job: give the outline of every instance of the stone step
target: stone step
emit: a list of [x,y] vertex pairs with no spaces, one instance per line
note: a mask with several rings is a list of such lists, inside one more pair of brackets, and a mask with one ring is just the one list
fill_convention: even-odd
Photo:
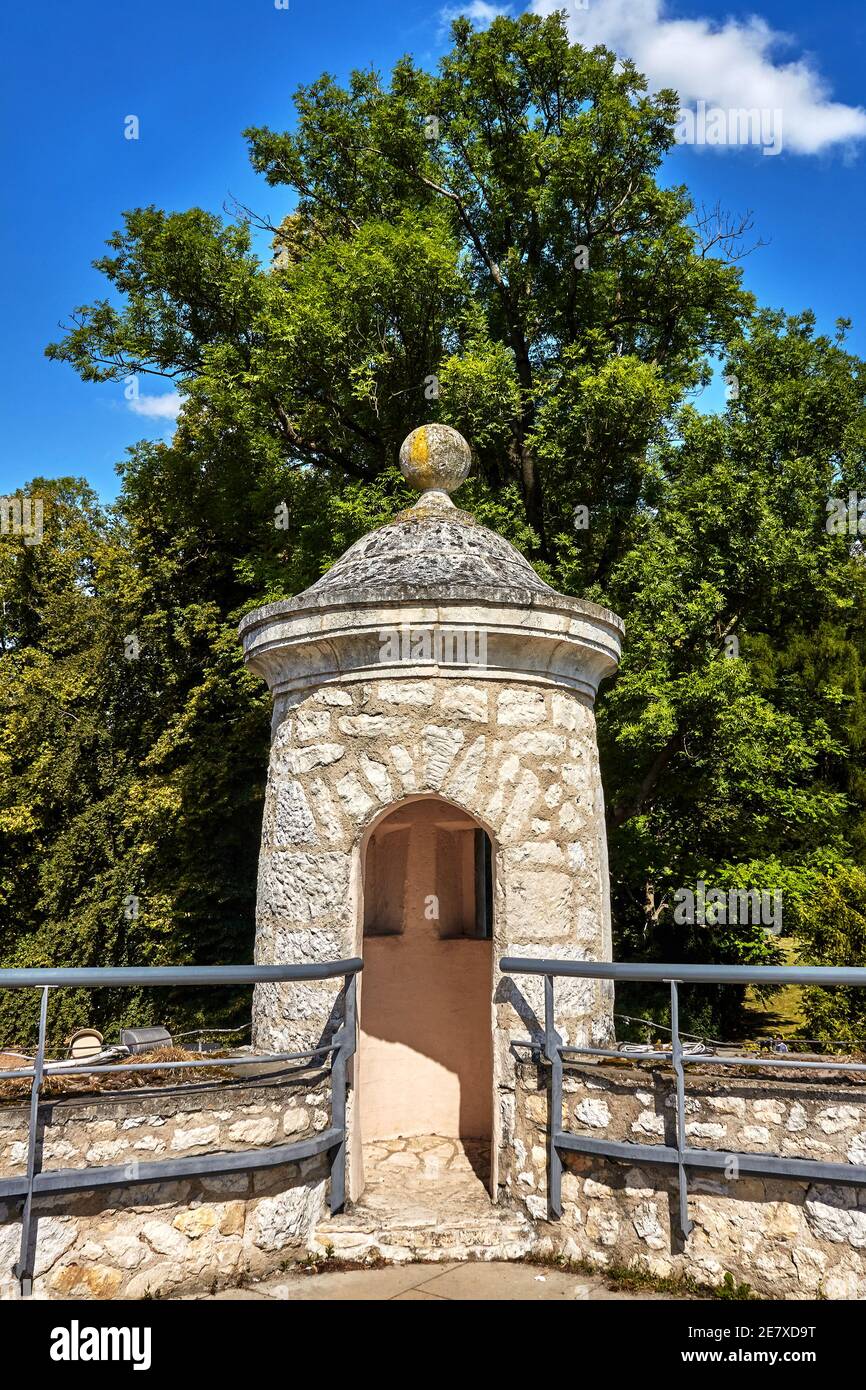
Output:
[[518,1260],[530,1251],[534,1240],[534,1233],[527,1220],[519,1213],[491,1208],[489,1212],[463,1213],[455,1220],[430,1219],[430,1213],[423,1211],[415,1212],[409,1206],[393,1213],[366,1210],[362,1207],[321,1221],[316,1227],[311,1243],[311,1252],[345,1260],[362,1260],[379,1257],[389,1261],[478,1259],[487,1260]]

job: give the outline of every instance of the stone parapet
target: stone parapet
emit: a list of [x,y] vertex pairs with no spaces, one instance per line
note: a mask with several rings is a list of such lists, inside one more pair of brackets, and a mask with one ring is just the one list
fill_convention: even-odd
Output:
[[[694,1228],[684,1242],[679,1232],[676,1169],[567,1154],[562,1186],[563,1214],[559,1223],[546,1220],[546,1144],[548,1105],[543,1076],[532,1064],[518,1067],[513,1191],[522,1192],[524,1205],[537,1222],[540,1251],[588,1261],[602,1269],[616,1265],[636,1267],[660,1276],[685,1275],[714,1286],[728,1273],[768,1298],[866,1298],[866,1191],[863,1187],[738,1175],[733,1158],[726,1175],[689,1174],[689,1214]],[[689,1147],[778,1155],[861,1165],[866,1163],[866,1085],[843,1073],[817,1082],[803,1074],[729,1075],[690,1067],[687,1074],[686,1137]],[[568,1066],[564,1080],[564,1128],[568,1132],[623,1142],[675,1144],[675,1083],[670,1071],[644,1066]]]
[[[325,1154],[293,1164],[246,1173],[97,1189],[36,1199],[37,1228],[33,1292],[36,1297],[98,1299],[160,1297],[223,1287],[274,1272],[288,1260],[303,1258],[321,1213],[329,1168]],[[40,1108],[43,1170],[123,1165],[131,1177],[138,1162],[282,1145],[313,1137],[329,1125],[330,1081],[320,1073],[305,1081],[231,1084],[44,1102]],[[0,1177],[20,1176],[25,1172],[29,1113],[24,1105],[0,1105]],[[18,1286],[11,1273],[21,1245],[20,1203],[0,1204],[0,1297],[15,1297]]]

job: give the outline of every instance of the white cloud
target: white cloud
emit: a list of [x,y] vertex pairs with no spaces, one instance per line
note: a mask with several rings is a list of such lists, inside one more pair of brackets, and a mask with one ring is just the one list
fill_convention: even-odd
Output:
[[153,419],[167,419],[173,421],[177,419],[183,400],[178,392],[170,392],[157,395],[138,395],[128,400],[128,406],[134,414]]
[[699,100],[726,110],[752,108],[780,113],[784,148],[799,154],[815,154],[837,144],[866,138],[866,110],[831,100],[828,85],[806,57],[784,63],[776,56],[780,48],[792,46],[791,36],[775,31],[762,19],[753,15],[744,20],[674,19],[666,17],[665,0],[588,0],[585,10],[569,0],[532,0],[531,9],[542,16],[566,8],[571,36],[588,47],[600,43],[633,60],[637,68],[646,75],[652,91],[669,86],[678,91],[683,106],[693,107]]
[[511,14],[511,6],[489,3],[489,0],[467,0],[466,4],[462,5],[458,4],[447,6],[440,11],[440,19],[444,25],[449,25],[454,19],[463,16],[471,20],[476,26],[481,27],[489,25],[496,17]]

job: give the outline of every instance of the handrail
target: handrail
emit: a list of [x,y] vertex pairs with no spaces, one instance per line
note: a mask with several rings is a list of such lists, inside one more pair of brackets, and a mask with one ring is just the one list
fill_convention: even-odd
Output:
[[[48,968],[0,969],[0,988],[38,988],[41,992],[38,1044],[33,1066],[3,1071],[2,1079],[31,1078],[26,1171],[23,1178],[0,1179],[0,1199],[23,1202],[20,1255],[14,1269],[24,1296],[31,1294],[35,1252],[33,1202],[35,1195],[166,1181],[218,1173],[248,1172],[295,1162],[324,1151],[330,1155],[330,1208],[333,1215],[345,1204],[347,1099],[350,1083],[348,1063],[357,1046],[356,978],[364,966],[360,956],[316,964],[87,968]],[[288,1145],[203,1154],[139,1164],[131,1173],[128,1165],[42,1171],[38,1118],[41,1090],[44,1081],[48,1002],[50,989],[119,987],[216,986],[310,981],[343,978],[343,1023],[330,1041],[301,1053],[278,1053],[183,1062],[150,1062],[117,1066],[89,1063],[53,1069],[51,1075],[197,1070],[209,1066],[234,1067],[288,1061],[301,1062],[296,1072],[324,1066],[331,1058],[331,1125],[323,1133]]]
[[[548,1143],[548,1207],[551,1220],[561,1217],[562,1152],[574,1152],[637,1165],[651,1163],[676,1166],[678,1174],[680,1227],[685,1238],[693,1227],[688,1214],[688,1168],[730,1170],[777,1178],[781,1177],[866,1186],[866,1165],[808,1160],[761,1153],[726,1152],[692,1148],[686,1143],[685,1074],[686,1065],[745,1065],[803,1070],[866,1072],[866,1064],[843,1062],[829,1063],[772,1054],[757,1058],[718,1057],[710,1053],[690,1054],[683,1051],[679,1027],[678,985],[686,983],[789,984],[866,987],[866,968],[745,966],[577,961],[504,956],[499,962],[502,974],[542,976],[544,980],[544,1021],[540,1052],[550,1069]],[[563,1060],[582,1057],[662,1061],[672,1066],[676,1083],[675,1144],[648,1144],[610,1141],[568,1132],[562,1128]],[[555,1030],[554,982],[557,977],[662,982],[669,985],[671,998],[671,1050],[632,1054],[597,1047],[565,1046]]]
[[360,972],[364,962],[359,956],[331,962],[278,965],[263,965],[77,968],[42,968],[0,969],[0,988],[44,987],[99,988],[130,986],[157,987],[175,985],[233,985],[330,979]]
[[673,978],[681,983],[784,984],[866,987],[866,967],[756,966],[685,964],[633,963],[561,960],[515,957],[503,957],[499,966],[505,974],[524,974],[669,983]]

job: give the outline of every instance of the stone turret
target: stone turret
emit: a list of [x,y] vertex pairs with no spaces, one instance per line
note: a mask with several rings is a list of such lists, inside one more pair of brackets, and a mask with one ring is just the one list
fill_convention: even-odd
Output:
[[[510,1040],[539,1031],[541,989],[504,980],[496,968],[501,955],[611,958],[607,852],[593,708],[600,681],[616,670],[623,632],[622,620],[605,608],[555,592],[511,544],[455,506],[450,497],[468,475],[472,456],[465,439],[444,425],[414,430],[400,451],[403,474],[422,494],[414,505],[356,543],[302,595],[249,613],[240,628],[247,663],[267,681],[274,699],[273,735],[259,874],[256,957],[260,963],[317,961],[362,954],[361,1037],[353,1112],[356,1188],[361,1137],[374,1140],[381,1126],[424,1126],[423,1094],[431,1096],[429,1133],[487,1121],[493,1144],[491,1184],[510,1182],[508,1151],[514,1096]],[[259,988],[254,1007],[254,1041],[268,1047],[314,1046],[336,1026],[333,985],[315,984],[303,989]],[[599,985],[576,980],[560,988],[557,1016],[572,1039],[608,1034],[608,999]],[[395,1095],[407,1094],[403,1119]]]

